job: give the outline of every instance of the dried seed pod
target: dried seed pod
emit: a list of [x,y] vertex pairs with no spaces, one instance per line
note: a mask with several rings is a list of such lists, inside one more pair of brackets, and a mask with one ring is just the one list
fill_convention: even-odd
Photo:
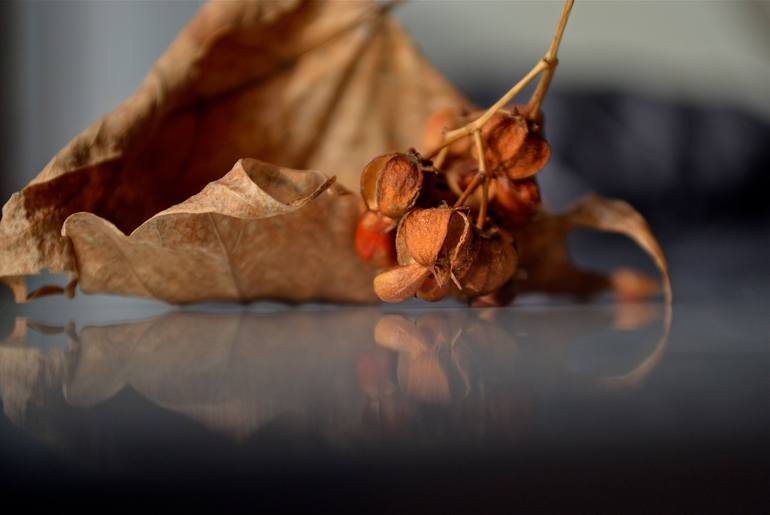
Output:
[[[485,157],[488,167],[495,176],[503,174],[513,179],[522,179],[532,176],[546,165],[550,157],[550,147],[542,134],[542,126],[538,121],[532,122],[527,120],[524,113],[520,112],[520,108],[515,108],[512,112],[498,111],[482,128],[481,133],[485,148]],[[474,146],[472,152],[475,158],[479,157]]]
[[369,210],[379,212],[391,218],[397,219],[414,206],[420,194],[424,179],[423,175],[426,171],[430,171],[429,162],[424,161],[415,151],[407,153],[392,153],[376,157],[366,165],[361,176],[361,192],[364,200]]
[[[493,170],[516,156],[520,150],[526,139],[529,131],[526,120],[523,116],[500,111],[493,115],[489,121],[481,128],[481,134],[485,149],[485,157],[488,169]],[[478,158],[478,152],[474,145],[472,153],[474,158]]]
[[377,267],[383,268],[396,265],[395,232],[395,222],[382,214],[367,210],[360,219],[356,228],[355,239],[355,248],[358,255],[363,261]]
[[[449,208],[434,208],[432,209],[416,209],[406,215],[399,226],[396,244],[399,262],[403,264],[413,262],[419,263],[432,271],[438,287],[443,288],[455,269],[465,270],[471,260],[473,233],[470,221],[464,212]],[[423,293],[428,296],[432,288],[426,288]]]
[[476,242],[477,251],[475,253],[472,264],[468,268],[465,274],[458,277],[462,292],[466,297],[475,298],[493,292],[501,287],[511,279],[517,267],[518,261],[517,253],[510,238],[499,233],[489,238],[478,238]]
[[493,211],[500,215],[501,222],[507,225],[522,225],[530,221],[534,214],[538,212],[541,206],[541,199],[539,187],[536,180],[532,178],[513,180],[505,176],[497,176],[495,180],[495,188],[493,200]]
[[508,161],[502,162],[499,166],[500,171],[512,179],[520,179],[530,177],[538,172],[546,165],[550,158],[550,146],[546,140],[541,136],[533,132],[529,132],[525,141],[516,155]]
[[449,208],[414,209],[403,217],[399,225],[396,238],[396,248],[400,266],[379,274],[374,281],[375,293],[385,302],[398,302],[416,295],[425,300],[434,301],[440,300],[450,293],[452,279],[456,269],[464,273],[473,261],[473,229],[467,216],[464,212]]
[[408,213],[401,222],[398,229],[398,235],[402,238],[397,246],[399,262],[403,263],[410,260],[429,268],[434,266],[445,242],[451,219],[455,211],[450,208],[433,208],[431,209],[415,209]]

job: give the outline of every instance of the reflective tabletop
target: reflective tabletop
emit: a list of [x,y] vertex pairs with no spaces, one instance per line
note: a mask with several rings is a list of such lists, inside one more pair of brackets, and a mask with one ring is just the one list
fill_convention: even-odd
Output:
[[770,480],[770,339],[767,282],[760,276],[721,296],[693,288],[668,308],[660,303],[623,304],[604,299],[589,303],[530,297],[509,308],[471,309],[454,303],[358,307],[261,303],[251,305],[203,304],[180,308],[143,300],[81,296],[71,300],[48,298],[25,305],[2,304],[0,356],[0,461],[3,497],[68,499],[80,503],[114,495],[131,502],[170,495],[277,511],[284,508],[354,508],[361,512],[441,512],[534,511],[590,505],[592,511],[753,511],[767,505]]

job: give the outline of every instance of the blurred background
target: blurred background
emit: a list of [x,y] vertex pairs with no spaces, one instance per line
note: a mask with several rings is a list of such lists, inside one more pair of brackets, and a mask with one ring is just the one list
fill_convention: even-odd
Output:
[[[722,253],[733,256],[730,267],[745,264],[762,267],[770,251],[770,205],[765,199],[770,180],[770,2],[750,1],[577,1],[560,53],[561,64],[545,107],[548,134],[554,148],[554,158],[540,178],[547,203],[559,209],[587,191],[626,198],[647,216],[665,244],[672,246],[687,238],[707,243],[714,250],[707,261],[720,261]],[[2,142],[0,186],[3,200],[27,183],[61,147],[99,116],[109,111],[136,88],[149,68],[200,6],[197,1],[107,2],[73,1],[6,1],[0,4],[3,85],[0,96]],[[546,50],[561,8],[561,1],[414,1],[398,7],[396,13],[427,57],[476,103],[489,104],[527,71]],[[699,261],[703,256],[689,254],[679,262]],[[770,285],[770,273],[759,270],[762,281]]]

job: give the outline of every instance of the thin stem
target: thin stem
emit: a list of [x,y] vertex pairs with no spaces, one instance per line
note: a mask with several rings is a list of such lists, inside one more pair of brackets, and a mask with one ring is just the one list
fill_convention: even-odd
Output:
[[[498,111],[506,105],[525,87],[541,72],[547,68],[547,64],[544,60],[540,60],[523,78],[482,115],[471,123],[470,132],[481,129],[492,117]],[[450,139],[455,131],[451,131],[447,135]]]
[[477,227],[479,230],[483,229],[486,217],[488,201],[489,179],[487,172],[483,141],[481,138],[480,130],[476,130],[473,134],[476,148],[478,155],[478,165],[479,169],[478,176],[481,176],[483,181],[482,188],[482,198],[478,215],[477,223]]
[[448,152],[448,146],[444,146],[433,161],[434,169],[440,170],[447,156]]
[[549,48],[543,59],[548,65],[535,90],[528,104],[528,112],[527,117],[531,120],[538,118],[541,105],[549,88],[552,79],[558,64],[558,51],[569,17],[572,8],[574,4],[574,0],[566,0],[554,35]]
[[[445,133],[442,144],[428,153],[426,157],[431,160],[438,155],[436,161],[442,164],[446,156],[448,146],[461,139],[471,135],[478,131],[501,109],[507,104],[523,89],[543,71],[543,74],[528,104],[528,118],[532,120],[538,117],[540,107],[553,77],[558,62],[557,53],[575,0],[565,0],[560,19],[548,50],[543,58],[516,84],[493,105],[484,112],[481,116],[461,127]],[[455,205],[462,205],[470,194],[478,187],[481,180],[474,179]]]
[[483,179],[482,188],[482,196],[477,222],[477,227],[479,230],[483,230],[486,219],[489,199],[488,197],[489,193],[489,176],[484,175]]
[[481,174],[476,174],[471,182],[454,205],[454,207],[460,207],[464,205],[467,200],[475,191],[482,182],[483,178]]
[[464,137],[469,136],[475,131],[480,129],[493,115],[503,107],[515,96],[534,79],[537,75],[548,67],[547,63],[541,59],[527,74],[492,106],[479,117],[464,126],[446,133],[442,144],[427,155],[427,159],[431,159],[443,149],[448,146]]

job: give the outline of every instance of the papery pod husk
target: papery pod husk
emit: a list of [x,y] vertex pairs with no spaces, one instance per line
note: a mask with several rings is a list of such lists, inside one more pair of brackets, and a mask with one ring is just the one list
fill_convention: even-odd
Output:
[[374,291],[379,298],[384,301],[393,303],[398,302],[414,297],[416,293],[423,283],[425,279],[431,275],[431,270],[417,263],[406,265],[400,265],[379,273],[373,280],[373,285]]

